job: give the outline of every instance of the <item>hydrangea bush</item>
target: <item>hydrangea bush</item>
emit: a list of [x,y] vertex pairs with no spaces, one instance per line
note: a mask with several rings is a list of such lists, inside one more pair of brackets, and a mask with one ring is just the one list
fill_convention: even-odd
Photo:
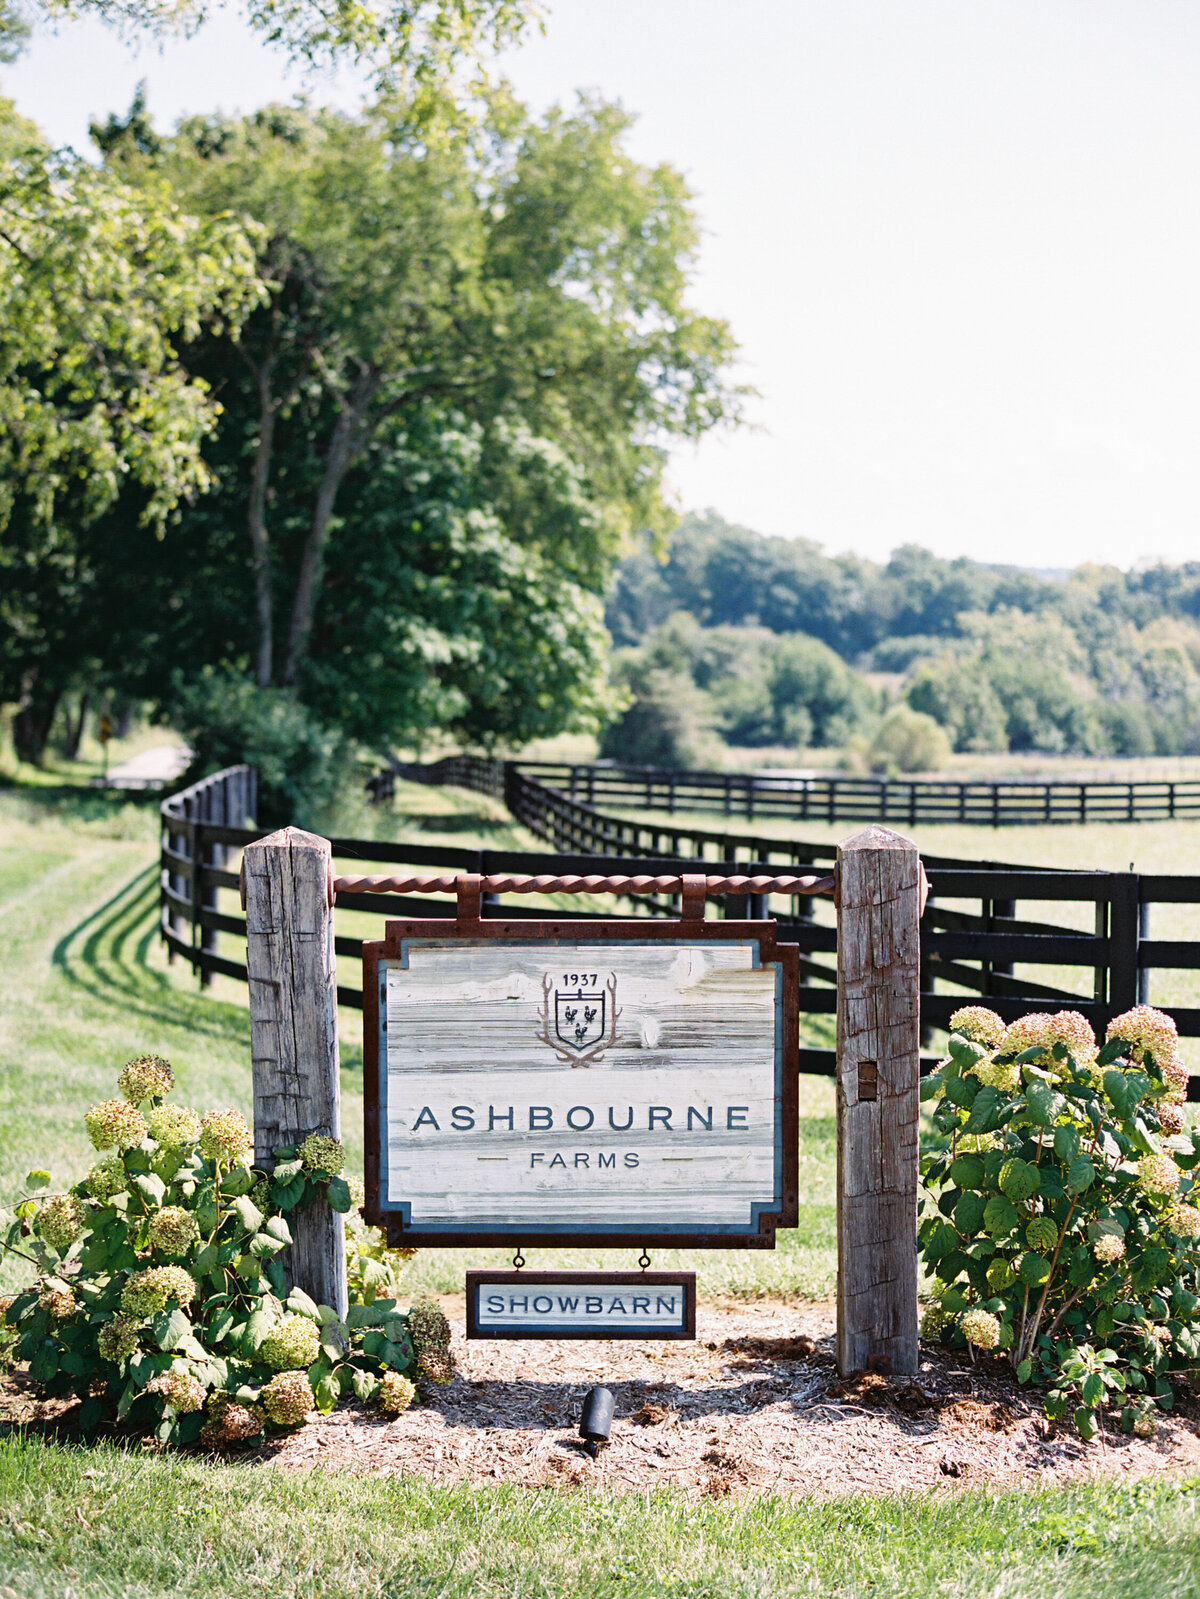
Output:
[[935,1302],[923,1319],[922,1332],[974,1350],[1003,1352],[1020,1381],[1046,1384],[1049,1417],[1072,1416],[1084,1437],[1095,1435],[1101,1405],[1122,1399],[1122,1429],[1152,1433],[1154,1409],[1172,1405],[1171,1375],[1200,1366],[1200,1134],[1185,1132],[1186,1072],[1179,1059],[1177,1031],[1169,1016],[1142,1005],[1112,1020],[1102,1048],[1078,1012],[1028,1015],[1008,1025],[984,1006],[967,1006],[952,1016],[949,1054],[921,1086],[937,1132],[948,1137],[948,1147],[924,1156],[919,1242],[924,1263],[935,1279]]
[[398,1287],[398,1264],[409,1252],[387,1252],[373,1231],[350,1219],[351,1304],[346,1319],[287,1285],[280,1257],[291,1241],[287,1215],[323,1196],[340,1213],[353,1204],[340,1142],[321,1134],[277,1151],[270,1174],[252,1168],[253,1138],[243,1117],[232,1109],[198,1113],[162,1102],[174,1084],[170,1063],[149,1055],[128,1063],[117,1084],[125,1098],[104,1101],[87,1112],[84,1123],[99,1157],[81,1182],[65,1193],[51,1193],[49,1172],[34,1172],[4,1245],[36,1267],[36,1281],[0,1309],[16,1361],[24,1361],[43,1395],[77,1395],[85,1432],[111,1416],[152,1431],[161,1441],[227,1448],[254,1440],[271,1428],[293,1428],[350,1393],[392,1412],[406,1408],[416,1395],[413,1379],[450,1380],[449,1327],[436,1307],[421,1303],[405,1314],[388,1290]]

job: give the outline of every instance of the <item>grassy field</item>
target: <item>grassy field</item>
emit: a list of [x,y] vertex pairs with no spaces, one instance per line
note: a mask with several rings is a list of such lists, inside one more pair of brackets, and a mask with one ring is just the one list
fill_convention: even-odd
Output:
[[[999,1596],[1200,1596],[1200,1522],[1194,1481],[829,1501],[686,1501],[674,1493],[632,1498],[603,1492],[434,1487],[419,1480],[316,1473],[300,1476],[101,1445],[85,1449],[15,1432],[0,1438],[0,1599],[156,1599],[160,1595],[311,1595],[318,1599],[406,1599],[410,1596],[733,1596],[816,1595]],[[167,967],[155,937],[157,822],[153,807],[45,786],[0,795],[0,1203],[10,1203],[28,1166],[48,1163],[60,1182],[75,1178],[91,1159],[80,1120],[89,1103],[112,1093],[115,1073],[131,1054],[153,1049],[174,1061],[184,1103],[249,1107],[249,1033],[244,988],[229,981],[202,995],[188,972]],[[834,1281],[832,1085],[809,1078],[802,1102],[803,1221],[774,1254],[732,1251],[692,1256],[706,1294],[825,1296]],[[398,814],[373,820],[426,841],[538,847],[484,800],[420,788],[402,793]],[[352,1160],[362,1160],[359,1017],[343,1016],[343,1110]],[[502,1259],[498,1253],[424,1251],[412,1265],[411,1287],[461,1291],[463,1267]],[[629,1251],[605,1257],[627,1265]]]
[[28,1599],[156,1599],[160,1596],[302,1599],[533,1599],[557,1594],[589,1599],[772,1599],[776,1596],[872,1595],[879,1599],[1097,1599],[1190,1599],[1200,1593],[1200,1527],[1195,1480],[1085,1486],[1032,1493],[1009,1491],[866,1499],[689,1502],[671,1493],[637,1496],[558,1490],[436,1488],[421,1481],[318,1472],[303,1476],[120,1452],[110,1447],[79,1450],[14,1438],[0,1444],[0,1594]]

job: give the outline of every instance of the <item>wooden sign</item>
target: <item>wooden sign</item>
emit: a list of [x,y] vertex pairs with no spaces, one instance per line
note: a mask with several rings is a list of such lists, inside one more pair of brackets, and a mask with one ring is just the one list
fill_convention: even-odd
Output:
[[459,921],[389,921],[384,942],[364,945],[366,1217],[396,1244],[773,1247],[775,1228],[796,1222],[797,950],[775,942],[774,922],[634,919],[589,923],[488,920],[460,916]]
[[646,1340],[691,1339],[695,1337],[696,1283],[695,1272],[594,1272],[522,1270],[469,1270],[466,1274],[467,1338],[639,1339]]

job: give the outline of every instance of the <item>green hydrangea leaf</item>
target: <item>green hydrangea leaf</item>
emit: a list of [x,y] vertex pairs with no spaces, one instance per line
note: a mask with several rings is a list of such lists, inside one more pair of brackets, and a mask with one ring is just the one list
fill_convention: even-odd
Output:
[[198,1277],[206,1277],[215,1269],[218,1263],[218,1248],[212,1244],[208,1244],[198,1251],[192,1264],[192,1273]]
[[1002,1099],[999,1091],[990,1085],[986,1085],[975,1095],[970,1114],[965,1125],[965,1131],[970,1134],[979,1134],[993,1131],[998,1124],[1002,1105]]
[[1050,1084],[1036,1079],[1028,1085],[1026,1092],[1026,1101],[1029,1119],[1036,1126],[1051,1127],[1065,1111],[1067,1102]]
[[322,1319],[320,1307],[316,1304],[308,1294],[298,1287],[293,1287],[289,1294],[286,1303],[287,1309],[304,1316],[320,1324]]
[[329,1180],[327,1187],[327,1196],[329,1204],[334,1211],[340,1213],[346,1213],[350,1211],[353,1202],[350,1189],[345,1179],[340,1176],[335,1176]]
[[248,1196],[242,1196],[235,1199],[233,1208],[242,1226],[247,1233],[254,1234],[258,1232],[264,1221],[263,1213]]
[[25,1186],[33,1192],[48,1187],[52,1181],[50,1171],[38,1168],[29,1171],[25,1178]]
[[1134,1116],[1127,1124],[1127,1136],[1123,1138],[1119,1130],[1116,1135],[1118,1143],[1128,1145],[1128,1149],[1122,1149],[1122,1154],[1126,1155],[1135,1150],[1144,1155],[1153,1155],[1161,1152],[1161,1141],[1151,1133],[1140,1116]]
[[950,1181],[958,1187],[964,1189],[980,1188],[984,1180],[984,1162],[980,1156],[971,1154],[957,1156],[950,1165],[948,1175]]
[[187,1315],[177,1306],[170,1310],[165,1310],[154,1317],[151,1326],[152,1335],[162,1351],[167,1352],[173,1350],[192,1334],[192,1325]]
[[356,1368],[352,1370],[352,1381],[355,1394],[362,1403],[370,1403],[374,1398],[379,1386],[379,1379],[373,1374],[368,1371]]
[[1026,1358],[1018,1364],[1016,1372],[1018,1383],[1022,1385],[1028,1383],[1032,1374],[1032,1359]]
[[1041,1216],[1031,1219],[1026,1228],[1026,1241],[1030,1249],[1037,1251],[1052,1250],[1058,1239],[1058,1229],[1053,1220],[1046,1216]]
[[945,1096],[948,1101],[960,1108],[970,1108],[982,1088],[975,1077],[959,1077],[948,1079],[945,1083]]
[[280,1185],[285,1185],[298,1175],[302,1174],[304,1169],[302,1161],[299,1157],[280,1162],[274,1167],[273,1178],[274,1182]]
[[402,1341],[383,1340],[379,1347],[377,1357],[384,1364],[394,1369],[403,1371],[411,1365],[414,1357],[411,1342],[406,1336]]
[[935,1263],[951,1252],[957,1249],[959,1240],[955,1228],[947,1222],[938,1222],[931,1231],[924,1248],[925,1256],[931,1263]]
[[984,1195],[976,1191],[971,1191],[963,1194],[954,1208],[953,1217],[955,1226],[960,1234],[971,1238],[982,1225],[986,1202]]
[[1143,1291],[1152,1288],[1163,1282],[1168,1275],[1171,1262],[1170,1252],[1161,1246],[1153,1245],[1143,1250],[1140,1258],[1132,1274],[1132,1281],[1136,1290]]
[[249,1252],[257,1260],[262,1261],[270,1259],[286,1246],[285,1242],[266,1232],[260,1232],[251,1239],[249,1245]]
[[1020,1203],[1031,1199],[1038,1191],[1040,1183],[1038,1170],[1028,1162],[1015,1157],[1006,1162],[999,1173],[999,1184],[1002,1192],[1015,1203]]
[[1082,1406],[1075,1410],[1074,1415],[1075,1422],[1081,1436],[1085,1441],[1089,1441],[1096,1436],[1098,1428],[1093,1412]]
[[1054,1135],[1054,1148],[1056,1157],[1065,1164],[1069,1166],[1072,1161],[1078,1157],[1080,1150],[1080,1136],[1078,1128],[1072,1125],[1066,1124],[1056,1127]]
[[1126,1120],[1132,1117],[1136,1108],[1151,1087],[1151,1081],[1146,1073],[1139,1071],[1124,1072],[1115,1069],[1105,1070],[1103,1079],[1105,1091],[1118,1115]]
[[919,1092],[920,1101],[924,1103],[934,1099],[944,1084],[944,1079],[939,1072],[931,1072],[921,1078]]
[[241,1341],[243,1352],[249,1357],[253,1357],[258,1351],[264,1341],[270,1333],[278,1318],[274,1310],[265,1306],[260,1306],[249,1316]]
[[272,1189],[272,1200],[284,1211],[294,1208],[304,1196],[306,1185],[303,1175],[299,1175],[283,1186]]
[[1085,1192],[1095,1180],[1096,1176],[1095,1168],[1090,1158],[1084,1154],[1072,1161],[1068,1170],[1066,1186],[1068,1191],[1073,1194],[1079,1194]]
[[30,1376],[36,1383],[49,1383],[58,1372],[59,1358],[59,1350],[54,1340],[50,1338],[44,1338],[38,1343],[29,1363]]
[[1030,1287],[1039,1287],[1048,1281],[1051,1269],[1048,1261],[1036,1253],[1028,1252],[1022,1256],[1018,1268],[1018,1277],[1023,1284]]
[[1047,1161],[1039,1169],[1039,1194],[1049,1204],[1063,1197],[1065,1191],[1062,1179],[1057,1169]]
[[988,1050],[979,1044],[959,1034],[951,1034],[948,1043],[948,1052],[962,1070],[969,1070],[987,1056]]
[[352,1329],[381,1326],[386,1312],[377,1304],[357,1304],[349,1306],[345,1323]]
[[161,1206],[166,1194],[166,1184],[156,1173],[149,1171],[134,1175],[131,1180],[132,1187],[150,1204],[156,1207]]
[[1019,1221],[1019,1215],[1013,1203],[1005,1197],[997,1195],[989,1199],[984,1208],[983,1223],[989,1234],[995,1238],[1005,1237],[1015,1229]]
[[255,1178],[250,1169],[239,1165],[234,1167],[222,1177],[220,1188],[223,1195],[234,1196],[242,1196],[248,1194],[253,1185]]
[[1096,1274],[1096,1266],[1091,1251],[1080,1245],[1072,1252],[1067,1275],[1072,1286],[1083,1287],[1090,1283]]
[[323,1413],[329,1413],[337,1402],[339,1395],[339,1389],[338,1384],[332,1373],[328,1373],[320,1378],[315,1387],[315,1396],[317,1408]]
[[1128,1046],[1125,1041],[1115,1038],[1105,1043],[1100,1050],[1096,1060],[1096,1065],[1101,1068],[1108,1066],[1126,1053]]

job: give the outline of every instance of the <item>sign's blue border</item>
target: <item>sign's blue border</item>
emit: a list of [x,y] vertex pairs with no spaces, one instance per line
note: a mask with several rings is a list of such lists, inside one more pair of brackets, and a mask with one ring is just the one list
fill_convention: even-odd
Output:
[[[379,1211],[399,1215],[405,1228],[412,1227],[411,1201],[390,1201],[388,1129],[387,970],[408,968],[409,948],[470,948],[454,938],[401,937],[399,959],[384,958],[379,961],[378,1047],[379,1051]],[[737,1238],[758,1236],[763,1213],[777,1214],[783,1205],[784,1156],[783,1141],[784,1126],[783,1085],[784,1039],[783,968],[775,964],[775,1060],[773,1193],[770,1199],[752,1202],[747,1224],[704,1225],[710,1235]],[[609,1235],[624,1235],[642,1228],[659,1236],[695,1235],[695,1222],[664,1223],[655,1216],[640,1222],[625,1217],[618,1223],[570,1222],[570,1232],[602,1239]],[[489,1220],[479,1229],[517,1241],[530,1241],[542,1236],[557,1237],[565,1231],[562,1223],[538,1224],[524,1222],[510,1226]],[[514,949],[555,948],[586,949],[595,945],[595,939],[512,939]],[[438,1222],[423,1220],[417,1225],[423,1234],[462,1235],[463,1221],[457,1219]],[[685,936],[676,939],[622,940],[623,947],[708,946]],[[756,939],[729,939],[728,945],[751,949],[754,969],[761,969],[761,949]]]

